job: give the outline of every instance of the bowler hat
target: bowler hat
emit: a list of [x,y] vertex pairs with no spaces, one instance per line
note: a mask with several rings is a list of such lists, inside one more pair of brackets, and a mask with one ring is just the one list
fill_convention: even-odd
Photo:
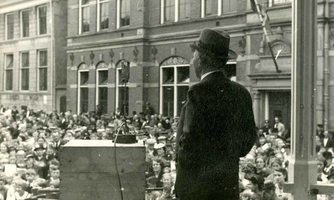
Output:
[[332,169],[327,177],[328,180],[332,178],[334,175],[334,171]]
[[202,30],[198,43],[199,44],[192,44],[188,45],[192,48],[202,53],[205,53],[218,58],[225,59],[233,59],[237,57],[237,54],[233,51],[229,49],[230,39],[230,37],[228,33],[224,31],[220,31],[220,32],[210,29],[206,29],[208,28]]
[[323,157],[327,160],[328,159],[332,159],[333,157],[331,152],[325,151],[327,152],[323,152]]

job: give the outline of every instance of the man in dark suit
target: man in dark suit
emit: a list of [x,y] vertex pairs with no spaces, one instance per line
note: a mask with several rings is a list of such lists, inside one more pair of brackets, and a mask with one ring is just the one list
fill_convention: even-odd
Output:
[[177,159],[177,176],[175,188],[176,194],[180,200],[235,200],[239,199],[239,182],[238,178],[239,164],[239,157],[245,156],[251,149],[254,144],[257,137],[252,106],[252,100],[248,91],[241,85],[228,79],[224,70],[228,59],[237,57],[235,53],[229,49],[229,35],[225,32],[220,33],[209,29],[204,29],[201,34],[198,45],[194,44],[190,46],[195,50],[194,57],[190,64],[194,66],[197,77],[201,79],[200,82],[192,86],[187,93],[187,101],[182,109],[177,134]]
[[332,137],[330,136],[328,131],[324,131],[323,135],[325,136],[321,139],[321,141],[323,146],[327,148],[326,149],[330,148],[334,148],[334,142]]

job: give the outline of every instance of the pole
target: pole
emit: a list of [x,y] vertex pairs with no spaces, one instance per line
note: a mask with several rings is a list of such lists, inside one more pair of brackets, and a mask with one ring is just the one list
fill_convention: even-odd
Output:
[[294,0],[292,3],[292,62],[291,70],[292,98],[292,106],[291,119],[292,129],[291,140],[292,144],[291,149],[291,156],[289,160],[289,183],[293,182],[291,191],[283,191],[292,193],[293,199],[300,200],[316,200],[317,196],[310,191],[310,186],[316,184],[317,180],[317,167],[315,145],[315,99],[316,87],[315,82],[317,74],[315,70],[316,69],[317,43],[316,33],[317,23],[317,1]]
[[278,65],[274,56],[270,42],[270,40],[268,36],[267,30],[266,30],[262,15],[261,16],[261,11],[258,3],[257,0],[254,0],[254,1],[256,5],[257,12],[261,22],[264,34],[265,34],[265,37],[268,44],[271,55],[275,65],[276,71],[278,73],[282,72],[281,71],[280,69],[279,71]]

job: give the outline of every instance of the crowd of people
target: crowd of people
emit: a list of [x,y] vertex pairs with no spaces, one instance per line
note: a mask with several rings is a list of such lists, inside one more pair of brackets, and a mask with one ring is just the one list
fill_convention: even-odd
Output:
[[[138,114],[134,111],[131,116],[124,117],[119,110],[110,117],[93,112],[85,113],[78,115],[68,111],[64,113],[37,111],[31,109],[19,112],[15,107],[6,109],[1,106],[0,113],[0,199],[15,200],[25,199],[35,194],[37,189],[46,188],[59,188],[60,183],[59,154],[60,148],[69,141],[74,139],[89,140],[113,140],[117,131],[121,134],[136,134],[138,140],[142,140],[146,146],[146,199],[153,200],[162,200],[175,199],[174,188],[177,164],[175,158],[176,134],[178,119],[170,118],[155,114],[153,109],[149,108]],[[277,117],[274,124],[270,126],[269,121],[265,121],[264,126],[258,129],[258,140],[247,156],[240,158],[239,169],[239,181],[240,199],[269,200],[288,199],[288,194],[283,192],[283,183],[287,181],[288,175],[288,162],[290,154],[290,137],[289,132]],[[334,163],[332,164],[334,141],[328,131],[323,131],[319,125],[316,138],[318,158],[318,181],[324,183],[334,183]],[[320,199],[327,199],[330,197],[318,195]]]

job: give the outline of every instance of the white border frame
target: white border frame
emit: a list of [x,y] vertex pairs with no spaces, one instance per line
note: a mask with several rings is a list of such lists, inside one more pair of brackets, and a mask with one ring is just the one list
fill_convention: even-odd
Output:
[[[82,0],[78,0],[79,2],[79,24],[78,22],[79,28],[79,32],[78,30],[79,35],[81,34],[90,32],[91,31],[86,32],[82,32],[82,19],[83,21],[82,16],[82,8],[87,7],[89,7],[90,10],[90,0],[88,2],[86,5],[82,5]],[[89,20],[91,20],[90,18]],[[90,11],[89,12],[90,14]]]
[[[37,33],[38,37],[40,35],[44,35],[48,34],[48,8],[46,4],[44,5],[37,6]],[[42,7],[46,7],[46,33],[44,34],[40,34],[40,19],[39,14],[40,16],[39,12],[39,8],[40,8]]]
[[[100,17],[101,13],[100,10],[101,12],[101,4],[105,3],[109,3],[111,1],[109,0],[97,0],[97,32],[105,30],[108,30],[109,28],[109,23],[108,25],[108,29],[101,29],[100,25],[101,21]],[[109,5],[110,7],[110,4]],[[109,16],[110,18],[110,15]]]
[[8,92],[12,92],[14,89],[14,85],[13,83],[15,82],[12,82],[12,90],[7,90],[6,87],[6,80],[7,70],[10,70],[8,69],[7,68],[7,55],[13,55],[13,68],[9,69],[12,70],[13,74],[12,72],[12,80],[14,77],[13,78],[14,74],[14,53],[5,53],[4,56],[4,91]]
[[[165,1],[167,0],[160,0],[161,5],[160,8],[160,23],[163,24],[165,23]],[[179,16],[179,0],[173,0],[175,1],[174,4],[174,10],[175,8],[174,15],[174,22],[176,22],[180,21]]]
[[[82,86],[80,84],[81,74],[79,73],[84,72],[88,72],[88,77],[89,75],[89,69],[84,69],[80,70],[79,68],[78,72],[77,77],[78,75],[77,84],[78,85],[77,89],[78,87],[77,96],[78,94],[77,99],[78,99],[77,102],[77,114],[80,114],[81,110],[80,109],[81,103],[80,105],[81,101],[80,96],[81,92],[81,90],[80,92],[81,88],[88,88],[89,91],[89,89],[88,85]],[[86,65],[87,64],[83,63],[81,65],[84,64]],[[89,100],[88,98],[88,102],[89,104]],[[80,68],[80,64],[79,66]]]
[[[116,98],[115,101],[116,109],[121,107],[118,106],[120,106],[119,103],[120,103],[119,100],[119,87],[126,87],[124,86],[119,84],[119,72],[121,71],[121,67],[117,67],[116,70],[116,96],[115,94]],[[129,88],[129,81],[126,86],[127,87]],[[125,114],[124,112],[123,114]]]
[[[30,59],[31,61],[30,56],[30,52],[28,51],[22,51],[18,54],[20,55],[19,66],[19,91],[22,92],[29,92],[30,90],[30,62],[31,64]],[[29,71],[29,81],[28,79],[29,85],[28,90],[23,90],[22,87],[22,70],[24,69],[28,69]],[[23,68],[22,65],[22,57],[23,59],[22,54],[24,53],[28,53],[29,61],[29,66],[27,68]]]
[[[102,71],[107,71],[108,75],[108,80],[109,78],[109,72],[108,68],[100,68],[102,69],[97,69],[96,72],[96,93],[95,104],[96,106],[99,105],[99,88],[102,87],[104,87],[108,89],[108,85],[101,85],[100,87],[99,83],[99,72]],[[103,64],[105,64],[104,62]]]
[[[48,92],[49,90],[49,72],[48,68],[49,64],[49,53],[48,49],[38,49],[37,52],[37,74],[36,72],[37,76],[37,91],[40,92]],[[47,89],[45,90],[40,90],[40,81],[39,77],[40,73],[40,69],[43,69],[41,68],[46,68],[47,70]],[[46,51],[47,53],[46,52],[47,58],[47,65],[45,66],[40,66],[40,52],[43,52],[41,51]]]
[[[8,39],[8,28],[7,19],[9,15],[14,15],[14,13],[8,13],[6,14],[5,15],[5,38],[6,42],[8,40],[13,40],[14,38],[14,26],[13,29],[13,38],[12,39]],[[14,23],[15,25],[15,22]]]
[[[177,102],[177,87],[180,86],[186,86],[190,87],[190,64],[185,64],[181,65],[176,65],[160,66],[160,79],[159,83],[160,83],[159,89],[160,89],[159,108],[159,113],[162,114],[163,114],[163,87],[166,86],[173,86],[174,88],[174,108],[173,113],[174,111],[174,116],[172,117],[177,117]],[[189,83],[187,84],[181,84],[177,83],[177,68],[188,67],[189,69]],[[174,68],[174,83],[170,84],[163,84],[162,79],[163,81],[163,69],[165,68]]]
[[20,30],[21,28],[20,33],[20,37],[23,38],[29,38],[30,36],[30,24],[29,22],[29,27],[28,36],[24,37],[23,34],[24,29],[23,28],[23,14],[21,13],[28,11],[29,15],[27,16],[29,16],[29,20],[27,21],[30,21],[30,9],[23,9],[25,10],[21,10],[20,13]]

